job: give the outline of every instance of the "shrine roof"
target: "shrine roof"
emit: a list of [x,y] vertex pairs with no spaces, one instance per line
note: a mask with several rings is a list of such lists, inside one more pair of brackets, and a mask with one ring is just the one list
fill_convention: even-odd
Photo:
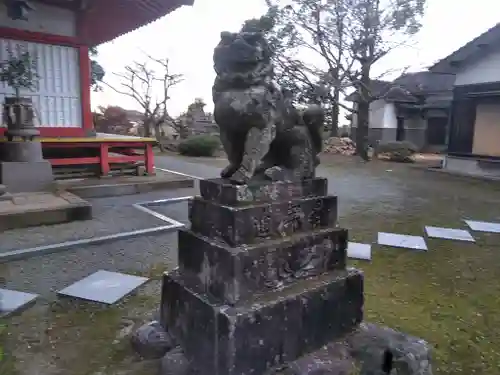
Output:
[[79,37],[82,42],[92,46],[105,43],[148,24],[172,12],[178,8],[185,5],[189,6],[194,4],[194,0],[37,0],[40,2],[51,5],[72,9],[78,14],[78,21]]

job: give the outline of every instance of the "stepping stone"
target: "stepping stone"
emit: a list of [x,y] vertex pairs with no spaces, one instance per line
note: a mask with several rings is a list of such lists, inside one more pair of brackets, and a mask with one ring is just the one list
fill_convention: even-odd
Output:
[[406,235],[390,233],[382,232],[378,232],[378,244],[381,245],[419,250],[427,250],[427,246],[425,241],[423,237],[419,236]]
[[35,301],[38,295],[29,293],[21,292],[0,288],[0,318],[6,317],[14,313],[19,311]]
[[347,254],[348,258],[364,260],[371,260],[371,246],[370,244],[366,244],[353,242],[349,242],[348,245],[347,250]]
[[445,239],[463,241],[471,242],[475,242],[474,238],[471,235],[467,230],[447,228],[427,226],[425,228],[428,236],[432,238]]
[[148,278],[100,270],[60,291],[57,293],[60,295],[77,298],[85,300],[107,304],[111,304],[115,303],[149,280]]
[[479,221],[465,220],[466,224],[474,231],[493,233],[500,233],[500,223],[490,222]]

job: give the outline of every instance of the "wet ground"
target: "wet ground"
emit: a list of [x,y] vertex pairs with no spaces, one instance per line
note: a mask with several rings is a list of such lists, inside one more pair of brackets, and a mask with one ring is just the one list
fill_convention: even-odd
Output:
[[[44,375],[153,374],[152,363],[135,363],[124,337],[133,326],[149,316],[159,303],[159,276],[163,270],[175,266],[176,235],[167,235],[131,239],[105,245],[88,247],[46,257],[0,265],[0,270],[11,286],[35,289],[44,296],[38,305],[10,321],[8,347],[16,352],[16,361],[1,361],[0,374],[16,374],[11,366],[17,361],[18,375],[38,374]],[[435,346],[436,374],[476,374],[497,375],[500,364],[500,253],[500,235],[474,234],[477,242],[473,244],[442,240],[427,240],[429,252],[374,247],[372,263],[350,262],[365,271],[366,305],[365,312],[367,320],[388,325],[424,338]],[[351,240],[374,243],[378,231],[423,235],[424,225],[430,225],[466,229],[463,219],[500,221],[500,190],[496,184],[449,177],[398,164],[375,162],[366,164],[348,157],[325,157],[318,174],[329,178],[330,192],[340,196],[340,225],[349,228]],[[72,304],[54,299],[53,290],[101,268],[151,276],[156,279],[120,305],[105,309],[87,304]],[[214,176],[225,164],[224,160],[157,157],[157,166],[204,178]],[[132,198],[110,198],[102,202],[103,208],[125,210],[131,199],[138,201],[147,200],[138,196]],[[179,221],[186,221],[185,203],[157,210]],[[188,195],[183,191],[177,195]]]

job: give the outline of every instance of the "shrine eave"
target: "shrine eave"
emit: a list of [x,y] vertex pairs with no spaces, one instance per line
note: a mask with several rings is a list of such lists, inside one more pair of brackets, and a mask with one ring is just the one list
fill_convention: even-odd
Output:
[[81,43],[93,46],[107,42],[155,21],[184,5],[188,6],[193,5],[194,0],[88,0],[85,5],[76,10],[78,15],[78,37]]

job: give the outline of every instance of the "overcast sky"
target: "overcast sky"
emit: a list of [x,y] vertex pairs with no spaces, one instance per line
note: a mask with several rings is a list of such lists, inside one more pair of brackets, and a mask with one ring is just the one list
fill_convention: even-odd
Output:
[[[173,72],[184,74],[185,80],[172,91],[168,109],[174,116],[185,110],[195,97],[202,97],[208,105],[207,110],[212,109],[211,88],[214,78],[212,59],[213,49],[218,42],[221,30],[235,31],[239,29],[244,20],[259,16],[266,11],[264,0],[195,0],[194,7],[184,7],[151,24],[99,47],[99,61],[107,72],[107,81],[116,86],[120,84],[111,72],[122,72],[124,66],[134,61],[144,61],[143,51],[157,58],[170,57]],[[413,70],[418,70],[449,54],[500,21],[500,3],[496,6],[494,0],[427,0],[427,10],[423,23],[423,28],[416,37],[412,47],[406,47],[391,54],[377,70],[382,71],[392,68],[411,66]],[[131,109],[140,109],[133,100],[115,93],[107,88],[103,92],[92,95],[92,106],[118,105]]]

